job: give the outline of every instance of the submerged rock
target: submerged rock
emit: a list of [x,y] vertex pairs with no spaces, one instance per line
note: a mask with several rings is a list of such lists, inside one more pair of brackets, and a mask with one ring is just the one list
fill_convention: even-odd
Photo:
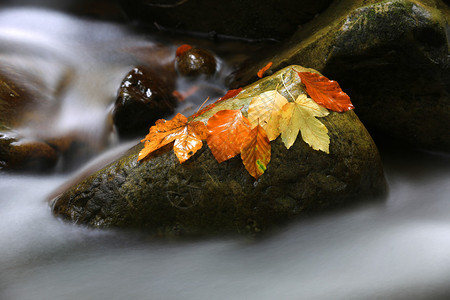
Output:
[[[272,159],[266,171],[257,181],[247,173],[239,156],[219,164],[215,159],[206,145],[185,163],[180,164],[170,147],[159,150],[151,159],[139,162],[137,158],[142,145],[137,145],[128,151],[124,156],[80,182],[52,200],[51,206],[55,215],[76,223],[97,227],[140,228],[161,236],[237,233],[248,234],[264,232],[300,215],[320,212],[384,193],[385,185],[381,161],[377,149],[370,136],[353,111],[342,113],[331,112],[328,116],[320,119],[327,127],[331,142],[329,154],[314,150],[299,137],[288,151],[279,138],[272,142]],[[292,67],[288,67],[243,89],[237,97],[223,101],[196,119],[205,122],[217,111],[225,109],[241,109],[246,115],[250,99],[262,92],[277,88],[286,97],[295,97],[304,92],[298,76]],[[316,72],[310,69],[294,66],[298,70]]]
[[357,109],[358,115],[371,133],[380,141],[389,140],[424,148],[450,151],[450,64],[447,31],[450,15],[448,7],[440,1],[428,0],[417,1],[399,0],[392,1],[364,0],[352,1],[335,1],[324,13],[301,28],[289,41],[270,52],[258,57],[252,62],[240,68],[232,78],[232,87],[242,86],[255,80],[257,71],[269,61],[273,62],[272,69],[276,70],[291,64],[299,64],[317,69],[326,76],[337,80],[350,96]]
[[46,142],[37,140],[18,140],[14,137],[8,136],[8,133],[0,133],[0,170],[30,171],[39,172],[51,170],[56,164],[58,160],[58,153],[49,145]]
[[40,123],[46,118],[46,114],[53,101],[51,90],[44,82],[44,80],[32,72],[27,72],[19,68],[15,69],[9,64],[5,62],[6,58],[2,57],[0,61],[3,68],[0,74],[0,170],[31,171],[37,172],[50,170],[55,166],[58,159],[57,152],[48,144],[44,141],[38,138],[26,138],[21,134],[14,130],[28,123],[32,127]]
[[176,105],[176,100],[172,93],[174,89],[174,78],[169,79],[158,74],[153,70],[142,67],[136,67],[126,75],[121,84],[112,114],[113,121],[121,137],[134,137],[145,134],[150,126],[158,119],[167,115],[172,114]]

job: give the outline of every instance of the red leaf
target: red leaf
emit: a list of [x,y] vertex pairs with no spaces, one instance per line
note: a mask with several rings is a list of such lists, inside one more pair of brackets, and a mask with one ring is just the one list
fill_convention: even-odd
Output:
[[344,92],[342,90],[337,82],[315,73],[307,72],[297,72],[300,78],[302,83],[306,86],[306,91],[311,98],[317,103],[333,111],[342,112],[353,109],[354,107],[350,100],[349,96]]
[[250,131],[251,125],[247,118],[243,116],[240,110],[222,110],[213,115],[208,121],[207,126],[209,133],[207,139],[207,143],[217,161],[220,163],[233,157],[240,153],[242,146],[245,142]]
[[192,47],[192,46],[188,44],[184,44],[180,46],[179,46],[176,51],[176,57],[180,56],[181,55],[185,52],[193,48]]
[[191,116],[191,119],[194,119],[199,116],[210,110],[216,106],[216,104],[217,104],[228,99],[236,97],[242,90],[242,88],[237,88],[239,89],[232,89],[227,92],[224,96],[220,98],[215,102],[205,107],[197,112]]
[[232,89],[228,91],[227,92],[224,96],[218,99],[215,103],[218,103],[228,99],[236,97],[242,90],[242,88],[237,88],[239,89]]
[[264,73],[272,66],[272,62],[269,62],[266,66],[262,68],[257,72],[257,76],[260,78],[262,78]]

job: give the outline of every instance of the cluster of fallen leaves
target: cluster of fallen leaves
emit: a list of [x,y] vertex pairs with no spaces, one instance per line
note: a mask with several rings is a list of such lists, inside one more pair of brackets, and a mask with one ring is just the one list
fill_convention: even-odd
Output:
[[297,98],[290,101],[275,89],[266,91],[252,98],[248,108],[248,117],[244,116],[240,110],[220,110],[207,120],[207,124],[194,119],[209,110],[219,102],[236,97],[242,89],[232,90],[213,104],[191,116],[190,121],[185,116],[178,114],[171,120],[158,120],[155,125],[151,127],[148,135],[142,140],[145,144],[138,157],[138,161],[144,159],[160,148],[172,143],[175,154],[182,164],[202,148],[205,139],[216,160],[220,163],[240,154],[244,165],[248,172],[257,180],[264,173],[271,158],[271,149],[270,142],[280,136],[285,146],[289,149],[294,143],[300,130],[303,140],[314,149],[329,153],[329,147],[330,141],[327,128],[318,118],[328,116],[329,110],[343,112],[354,108],[347,94],[342,91],[338,83],[318,74],[309,72],[297,72],[306,89],[306,94],[300,94]]

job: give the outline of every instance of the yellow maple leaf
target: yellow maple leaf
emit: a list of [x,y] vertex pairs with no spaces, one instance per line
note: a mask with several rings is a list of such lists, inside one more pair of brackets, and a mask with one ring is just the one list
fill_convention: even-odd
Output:
[[280,113],[281,109],[284,105],[288,103],[288,100],[276,90],[270,90],[260,94],[252,99],[249,106],[248,111],[248,118],[253,127],[259,124],[265,131],[270,141],[274,140],[280,135],[279,127]]
[[300,94],[294,102],[289,102],[282,107],[280,115],[281,115],[279,127],[281,134],[282,141],[288,149],[292,146],[296,139],[299,131],[300,130],[303,140],[314,149],[329,153],[329,145],[330,141],[327,128],[315,117],[323,117],[328,115],[329,111],[315,102],[304,94]]

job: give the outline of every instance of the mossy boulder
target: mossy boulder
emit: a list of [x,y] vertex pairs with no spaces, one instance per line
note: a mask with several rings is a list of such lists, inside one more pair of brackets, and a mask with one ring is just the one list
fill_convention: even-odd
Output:
[[232,87],[242,86],[255,80],[257,71],[269,61],[273,62],[272,70],[277,70],[292,64],[299,64],[317,69],[326,76],[338,81],[342,87],[350,96],[357,109],[358,116],[373,135],[377,142],[392,141],[423,148],[450,151],[450,68],[449,47],[447,35],[448,21],[450,17],[449,8],[440,0],[401,0],[389,1],[369,0],[347,1],[336,1],[322,14],[301,28],[285,43],[256,57],[238,70],[230,79]]
[[[264,232],[297,216],[322,212],[356,201],[362,201],[368,197],[379,196],[385,192],[385,183],[381,161],[376,147],[370,136],[353,111],[342,113],[332,112],[326,117],[320,119],[329,130],[330,142],[330,154],[314,150],[299,137],[291,148],[287,149],[279,138],[271,142],[272,158],[265,173],[257,181],[249,175],[238,156],[219,164],[215,159],[206,145],[185,163],[180,164],[170,147],[159,150],[151,159],[138,162],[137,158],[142,145],[137,145],[128,151],[124,156],[83,180],[52,200],[51,205],[55,215],[76,223],[97,227],[141,228],[154,234],[166,236],[238,233],[249,234]],[[196,119],[205,122],[217,111],[225,109],[241,109],[246,116],[249,103],[254,96],[277,87],[280,93],[286,97],[296,97],[304,91],[296,71],[316,71],[292,65],[243,89],[237,97],[223,101]]]

